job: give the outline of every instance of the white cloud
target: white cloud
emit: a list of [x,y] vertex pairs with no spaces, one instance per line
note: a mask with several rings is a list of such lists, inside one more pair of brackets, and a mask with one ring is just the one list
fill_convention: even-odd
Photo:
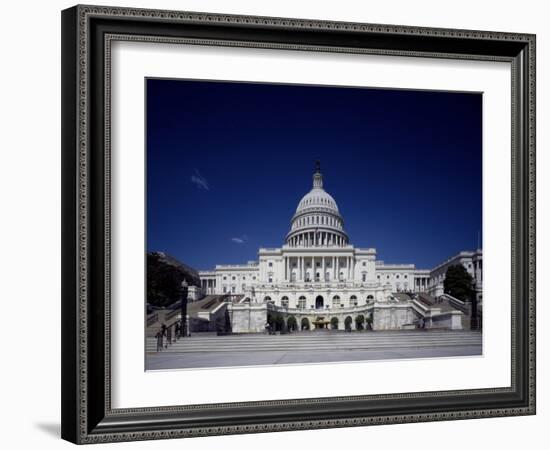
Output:
[[237,244],[244,244],[247,240],[248,239],[246,235],[244,235],[240,237],[235,237],[231,238],[231,241]]
[[192,182],[196,185],[198,189],[210,190],[209,184],[207,180],[201,175],[197,169],[195,169],[195,173],[191,177],[191,182]]

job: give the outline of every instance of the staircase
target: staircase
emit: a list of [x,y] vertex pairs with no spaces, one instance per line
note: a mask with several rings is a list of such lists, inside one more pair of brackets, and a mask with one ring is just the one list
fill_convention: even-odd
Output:
[[[404,331],[375,331],[353,332],[330,331],[325,333],[299,332],[286,335],[272,335],[256,334],[219,336],[212,334],[197,333],[187,338],[180,339],[161,352],[180,353],[226,353],[284,351],[303,351],[312,352],[333,351],[412,348],[429,348],[455,346],[481,346],[482,340],[481,333],[473,331]],[[156,353],[156,340],[148,337],[146,351]]]

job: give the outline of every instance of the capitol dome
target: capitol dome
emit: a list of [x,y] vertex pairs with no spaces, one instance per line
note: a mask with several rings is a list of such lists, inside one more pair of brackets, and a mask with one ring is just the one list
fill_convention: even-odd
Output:
[[340,247],[348,245],[349,239],[343,228],[343,219],[339,212],[338,207],[333,197],[323,189],[323,178],[320,169],[320,165],[317,161],[316,170],[313,176],[313,184],[312,188],[300,201],[292,220],[291,229],[286,238],[286,244],[292,247]]
[[310,208],[325,208],[330,209],[337,214],[339,214],[338,207],[335,201],[332,196],[323,189],[314,187],[313,189],[302,198],[296,210],[296,215]]

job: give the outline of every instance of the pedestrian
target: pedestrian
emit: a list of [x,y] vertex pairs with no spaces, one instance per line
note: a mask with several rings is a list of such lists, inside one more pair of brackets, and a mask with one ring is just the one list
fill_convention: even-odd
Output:
[[155,338],[156,336],[157,348],[156,347],[157,352],[158,352],[162,350],[162,335],[160,331],[156,333]]

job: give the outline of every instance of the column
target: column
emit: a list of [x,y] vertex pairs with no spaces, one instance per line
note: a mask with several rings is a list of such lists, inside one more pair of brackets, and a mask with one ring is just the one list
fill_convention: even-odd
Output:
[[290,277],[289,276],[289,258],[287,257],[285,257],[285,280],[289,281]]
[[336,257],[335,270],[336,268],[336,280],[339,281],[340,279],[339,274],[340,270],[339,269],[339,257]]
[[326,277],[325,268],[325,257],[322,257],[321,268],[322,266],[321,281],[324,282]]

